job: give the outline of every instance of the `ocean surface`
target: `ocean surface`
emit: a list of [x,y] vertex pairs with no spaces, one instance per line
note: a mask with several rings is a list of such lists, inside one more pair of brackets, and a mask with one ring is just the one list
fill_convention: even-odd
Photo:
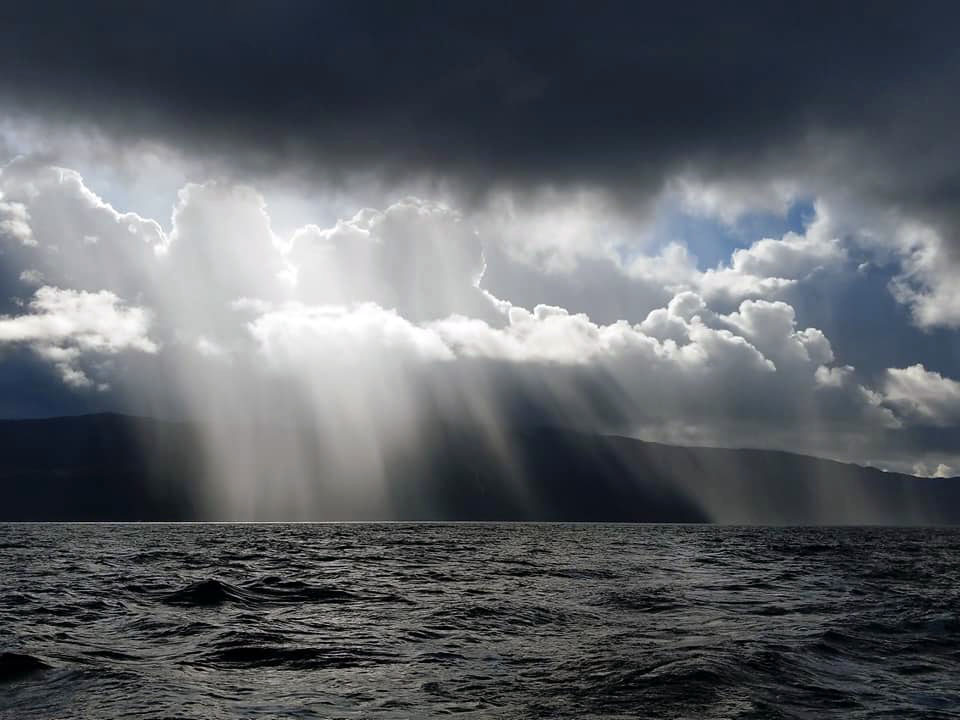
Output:
[[70,525],[0,525],[0,718],[417,718],[447,716],[522,718],[960,718],[960,531],[951,529],[799,529],[540,524]]

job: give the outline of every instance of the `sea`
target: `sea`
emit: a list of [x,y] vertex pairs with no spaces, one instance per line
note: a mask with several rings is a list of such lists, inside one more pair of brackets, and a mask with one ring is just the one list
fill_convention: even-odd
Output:
[[77,718],[713,718],[960,718],[960,530],[944,528],[749,528],[704,526],[576,524],[9,524],[0,526],[0,717],[15,720]]

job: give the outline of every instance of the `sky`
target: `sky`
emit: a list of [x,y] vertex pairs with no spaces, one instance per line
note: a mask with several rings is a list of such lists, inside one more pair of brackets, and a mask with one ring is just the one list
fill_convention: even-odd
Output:
[[[112,410],[162,417],[307,425],[367,472],[387,445],[415,443],[417,422],[433,414],[482,426],[492,437],[518,424],[559,426],[681,444],[784,449],[928,476],[960,476],[960,54],[953,3],[735,4],[546,3],[208,2],[186,3],[38,2],[0,7],[0,417],[17,418]],[[229,471],[243,463],[220,432],[208,442]]]

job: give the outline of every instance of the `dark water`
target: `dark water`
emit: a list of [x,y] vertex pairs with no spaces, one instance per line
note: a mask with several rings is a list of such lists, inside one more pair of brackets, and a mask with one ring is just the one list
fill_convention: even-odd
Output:
[[952,530],[836,529],[749,529],[671,526],[527,525],[0,525],[0,651],[0,715],[4,718],[432,717],[455,713],[477,717],[820,718],[960,718],[960,532]]

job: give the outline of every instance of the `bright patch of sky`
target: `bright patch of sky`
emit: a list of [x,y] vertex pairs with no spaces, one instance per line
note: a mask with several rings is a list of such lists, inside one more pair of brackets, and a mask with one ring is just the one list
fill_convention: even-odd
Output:
[[701,214],[686,211],[674,203],[665,203],[663,209],[657,213],[649,234],[661,248],[671,243],[681,243],[696,259],[697,269],[702,271],[729,263],[732,252],[739,248],[746,248],[756,241],[766,237],[778,238],[789,232],[801,233],[816,216],[812,199],[804,199],[793,202],[784,214],[765,212],[748,212],[738,218],[735,223],[729,224],[719,219]]

